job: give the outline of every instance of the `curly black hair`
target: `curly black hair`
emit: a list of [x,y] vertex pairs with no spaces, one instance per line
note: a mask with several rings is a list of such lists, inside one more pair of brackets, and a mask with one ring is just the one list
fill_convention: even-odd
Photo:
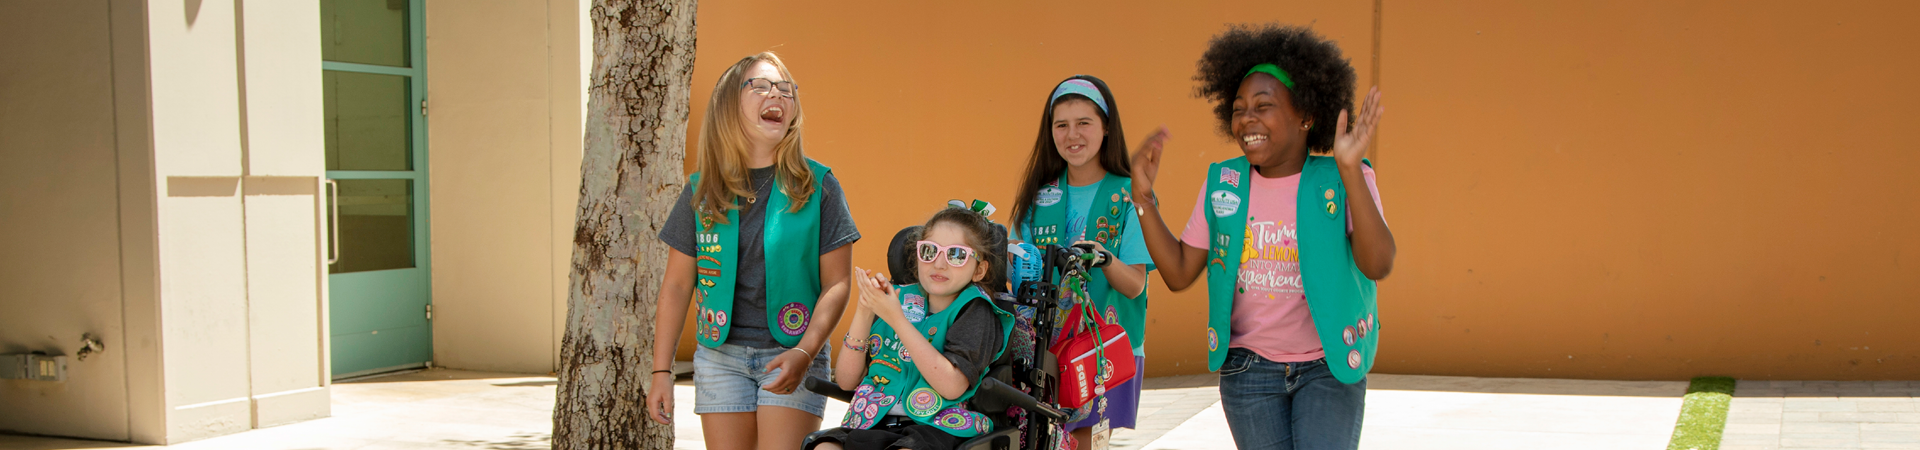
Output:
[[1199,83],[1195,95],[1213,102],[1220,134],[1231,135],[1232,103],[1248,71],[1258,64],[1273,63],[1286,72],[1295,83],[1295,88],[1288,90],[1293,104],[1302,116],[1310,118],[1316,125],[1308,133],[1305,144],[1309,150],[1327,150],[1333,146],[1339,111],[1352,109],[1356,73],[1335,43],[1304,27],[1268,23],[1230,25],[1226,31],[1213,37],[1198,63],[1198,72],[1193,79]]

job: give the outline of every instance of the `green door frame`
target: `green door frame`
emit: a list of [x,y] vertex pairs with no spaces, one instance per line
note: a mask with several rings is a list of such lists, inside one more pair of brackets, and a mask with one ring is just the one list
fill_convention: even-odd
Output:
[[[414,268],[392,270],[419,270],[419,286],[396,285],[396,276],[373,280],[371,290],[402,291],[416,287],[426,300],[427,310],[417,312],[426,318],[424,349],[412,349],[424,354],[424,359],[403,365],[354,368],[342,372],[337,360],[331,377],[337,379],[394,370],[431,365],[433,323],[430,315],[432,300],[430,210],[427,117],[427,73],[424,44],[424,0],[408,0],[408,68],[332,61],[321,61],[323,71],[333,71],[403,76],[408,77],[411,114],[409,134],[413,144],[410,154],[412,171],[374,171],[326,170],[326,178],[336,180],[388,179],[410,179]],[[329,283],[335,275],[352,276],[382,271],[329,275]],[[338,323],[337,319],[329,319],[333,323]]]

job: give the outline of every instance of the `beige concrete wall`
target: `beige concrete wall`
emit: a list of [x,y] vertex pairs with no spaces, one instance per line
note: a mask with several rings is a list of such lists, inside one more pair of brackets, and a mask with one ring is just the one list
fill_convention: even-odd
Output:
[[328,415],[322,320],[318,186],[323,169],[318,5],[308,3],[260,1],[237,2],[153,1],[147,14],[152,148],[155,173],[160,182],[157,217],[161,296],[160,313],[166,417],[164,442],[173,443]]
[[248,0],[242,6],[243,119],[244,156],[247,177],[243,179],[246,222],[250,377],[254,428],[329,416],[327,352],[322,288],[326,280],[322,269],[320,180],[324,175],[322,72],[318,2],[292,2],[273,0]]
[[426,4],[429,170],[431,203],[435,364],[449,367],[545,374],[555,367],[565,305],[573,212],[577,199],[581,124],[580,13],[574,0],[441,1]]
[[[126,372],[121,307],[111,39],[108,1],[0,1],[0,69],[0,162],[0,251],[0,349],[0,354],[36,351],[69,355],[69,378],[63,383],[0,379],[0,430],[116,440],[129,439]],[[108,343],[109,352],[82,361],[72,359],[83,333],[91,333]]]
[[166,442],[166,399],[160,335],[160,291],[157,221],[159,182],[154,170],[150,125],[151,107],[147,22],[147,3],[143,0],[109,0],[112,43],[114,138],[116,152],[122,304],[122,320],[126,336],[118,347],[127,364],[128,424],[131,441],[145,443]]
[[167,415],[166,442],[171,443],[249,430],[248,328],[244,212],[241,196],[242,142],[237,131],[240,119],[235,4],[222,2],[174,1],[149,1],[148,21],[153,147],[156,175],[161,180],[157,214],[161,284],[160,317]]
[[318,195],[321,167],[318,5],[275,1],[228,2],[107,0],[87,2],[0,2],[0,51],[9,63],[0,76],[0,145],[7,163],[0,166],[0,237],[0,319],[0,353],[30,351],[73,355],[83,332],[98,335],[108,350],[85,361],[71,361],[67,382],[0,381],[0,430],[153,443],[174,443],[328,415]]

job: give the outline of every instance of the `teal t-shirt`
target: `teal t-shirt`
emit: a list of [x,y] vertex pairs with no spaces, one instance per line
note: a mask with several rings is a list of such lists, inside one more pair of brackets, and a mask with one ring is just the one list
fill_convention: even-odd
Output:
[[[1099,182],[1085,186],[1067,186],[1066,190],[1069,203],[1066,234],[1072,242],[1087,240],[1085,234],[1088,213],[1099,190]],[[1128,214],[1126,226],[1121,238],[1121,249],[1111,249],[1120,260],[1132,264],[1144,264],[1150,272],[1155,268],[1141,233],[1137,215]],[[1026,240],[1031,234],[1030,223],[1019,224],[1019,236]]]

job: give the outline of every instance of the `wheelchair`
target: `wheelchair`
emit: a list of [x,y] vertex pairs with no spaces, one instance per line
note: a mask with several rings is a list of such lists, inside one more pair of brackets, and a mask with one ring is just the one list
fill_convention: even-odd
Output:
[[[1084,280],[1092,268],[1104,265],[1111,255],[1096,254],[1088,247],[1033,246],[1029,244],[1007,246],[1007,228],[995,223],[994,240],[988,255],[996,266],[1008,270],[1011,288],[994,300],[997,307],[1014,315],[1015,328],[1009,335],[1006,351],[988,369],[968,407],[993,419],[993,432],[967,439],[956,448],[962,450],[1050,450],[1067,448],[1070,437],[1064,428],[1080,412],[1062,408],[1055,401],[1060,384],[1058,357],[1049,351],[1065,313],[1072,305],[1060,295],[1072,279]],[[902,285],[918,282],[907,275],[915,262],[911,246],[921,226],[912,226],[898,231],[887,248],[887,259],[892,283]],[[843,402],[851,402],[852,393],[825,379],[810,377],[802,383],[806,389]],[[819,431],[806,437],[807,444],[817,439]]]

